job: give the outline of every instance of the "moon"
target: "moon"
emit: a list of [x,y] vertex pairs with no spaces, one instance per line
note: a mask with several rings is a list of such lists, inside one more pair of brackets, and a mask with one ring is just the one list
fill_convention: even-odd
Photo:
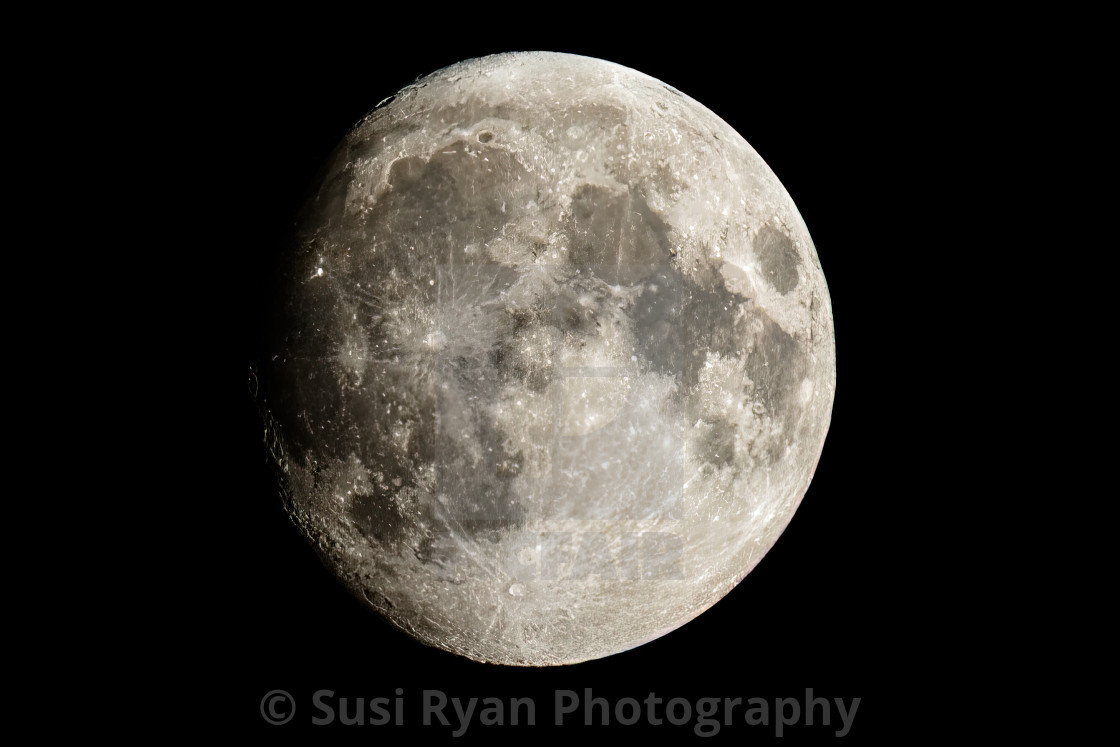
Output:
[[667,84],[611,62],[567,54],[534,52],[497,55],[462,62],[423,78],[374,110],[348,133],[324,167],[296,224],[292,246],[276,259],[279,282],[268,351],[254,368],[266,439],[289,516],[346,586],[387,621],[422,642],[478,661],[521,666],[563,665],[608,656],[661,637],[702,613],[736,586],[776,542],[806,493],[826,439],[835,389],[835,347],[829,294],[813,242],[789,194],[754,149],[714,113]]

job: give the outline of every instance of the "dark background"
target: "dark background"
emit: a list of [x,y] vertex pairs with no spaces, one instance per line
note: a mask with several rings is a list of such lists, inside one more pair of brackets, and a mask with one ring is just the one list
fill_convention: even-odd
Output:
[[[199,485],[216,511],[192,530],[192,553],[204,560],[189,641],[189,667],[207,690],[196,711],[202,724],[235,731],[356,737],[364,741],[449,736],[449,730],[418,727],[421,690],[438,688],[453,697],[534,697],[539,726],[505,730],[474,725],[467,738],[533,740],[550,730],[553,691],[590,688],[613,703],[624,697],[793,697],[862,698],[850,737],[915,735],[957,724],[963,676],[951,663],[965,619],[963,602],[934,567],[938,553],[952,552],[957,537],[943,533],[944,472],[934,467],[950,447],[937,437],[950,413],[936,395],[938,362],[929,345],[931,289],[951,294],[931,253],[948,239],[935,217],[956,208],[940,189],[957,122],[969,116],[970,100],[957,88],[963,51],[908,25],[882,34],[860,18],[820,19],[812,31],[793,18],[762,22],[713,18],[698,27],[666,21],[649,30],[618,23],[599,30],[554,28],[541,19],[493,27],[477,6],[426,21],[430,28],[386,18],[339,17],[320,23],[246,24],[216,32],[193,48],[196,88],[197,201],[187,213],[208,235],[207,254],[217,258],[212,297],[199,300],[221,322],[212,347],[219,369],[210,383],[228,406],[208,428],[207,459]],[[330,151],[366,111],[416,78],[466,58],[530,48],[569,52],[612,60],[663,80],[713,110],[748,140],[785,184],[808,225],[830,287],[836,330],[838,381],[831,429],[812,486],[780,541],[738,587],[699,618],[648,645],[601,660],[562,668],[520,669],[477,664],[419,644],[383,624],[335,581],[284,514],[264,452],[260,426],[244,380],[260,334],[259,309],[267,296],[269,259],[282,247],[294,212]],[[403,687],[408,708],[406,727],[308,729],[311,693],[324,687],[350,697],[388,697]],[[294,694],[300,708],[293,722],[281,728],[263,724],[260,697],[278,687]],[[762,739],[773,729],[741,725],[723,728],[719,739]],[[829,736],[832,730],[801,726],[786,735]],[[616,735],[637,734],[645,727],[615,727]]]

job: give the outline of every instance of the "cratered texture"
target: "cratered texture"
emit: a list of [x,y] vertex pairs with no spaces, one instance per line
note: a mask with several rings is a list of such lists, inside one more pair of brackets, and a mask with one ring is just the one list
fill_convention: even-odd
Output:
[[519,52],[455,64],[408,87],[361,121],[337,148],[298,224],[295,248],[281,258],[281,293],[273,340],[258,369],[267,431],[289,512],[339,577],[382,616],[421,641],[476,660],[517,665],[565,664],[606,656],[661,636],[700,614],[734,587],[776,541],[807,490],[829,426],[836,376],[830,300],[813,243],[788,193],[754,150],[714,113],[658,80],[609,62],[564,54]]

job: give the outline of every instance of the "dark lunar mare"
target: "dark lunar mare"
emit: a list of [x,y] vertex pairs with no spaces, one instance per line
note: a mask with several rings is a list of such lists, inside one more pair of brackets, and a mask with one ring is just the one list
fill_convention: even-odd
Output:
[[[678,379],[685,403],[710,350],[725,357],[744,356],[754,391],[768,409],[785,417],[785,446],[793,441],[796,408],[785,406],[808,369],[799,345],[749,299],[728,289],[715,260],[687,276],[673,264],[671,229],[636,190],[620,193],[592,184],[576,189],[565,230],[571,248],[570,265],[581,273],[561,272],[567,284],[526,306],[510,307],[501,298],[524,270],[496,262],[483,251],[471,257],[462,248],[485,244],[518,218],[518,207],[539,192],[536,181],[504,150],[458,140],[427,159],[400,158],[390,167],[389,188],[369,209],[346,214],[336,178],[328,178],[317,199],[333,218],[328,232],[303,236],[305,260],[325,241],[365,246],[364,236],[375,227],[385,239],[375,249],[348,253],[349,265],[325,278],[309,279],[304,260],[285,277],[286,319],[278,328],[290,330],[275,360],[262,363],[265,380],[282,379],[265,388],[294,395],[267,405],[289,442],[288,458],[317,470],[327,466],[315,459],[346,460],[354,456],[374,477],[366,490],[355,492],[347,510],[352,522],[370,541],[431,560],[431,528],[445,523],[477,541],[522,524],[524,511],[510,485],[523,455],[506,450],[503,434],[485,409],[469,405],[496,401],[499,385],[513,378],[540,392],[552,381],[547,369],[519,367],[510,345],[520,328],[530,324],[553,328],[556,334],[595,337],[609,294],[599,292],[590,308],[577,300],[608,285],[641,288],[629,312],[641,361],[656,372]],[[391,312],[411,300],[426,314],[437,308],[457,320],[475,318],[465,329],[474,335],[445,351],[431,351],[394,331],[400,325]],[[349,328],[366,330],[365,344],[375,357],[360,377],[365,383],[343,388],[321,381]],[[788,237],[768,225],[758,240],[764,272],[788,289],[798,282]],[[703,457],[718,467],[735,463],[735,423],[718,419],[703,442]],[[473,461],[451,431],[467,427],[484,458]],[[437,457],[441,467],[434,487],[450,499],[440,504],[431,484],[418,479]],[[423,230],[427,220],[452,216],[443,230]],[[771,463],[782,458],[783,444],[771,443],[766,454]],[[414,501],[400,502],[402,487],[418,491]],[[399,437],[403,423],[415,424],[406,439]]]

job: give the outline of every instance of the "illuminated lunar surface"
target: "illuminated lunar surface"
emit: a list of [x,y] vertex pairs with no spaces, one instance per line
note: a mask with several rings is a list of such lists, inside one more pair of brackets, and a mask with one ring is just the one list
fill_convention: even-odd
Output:
[[404,90],[354,127],[331,157],[299,224],[294,250],[281,257],[281,290],[270,351],[258,368],[267,434],[291,516],[343,582],[385,618],[420,641],[476,660],[515,665],[556,665],[607,656],[659,637],[700,614],[732,589],[776,541],[807,490],[829,426],[835,381],[834,337],[828,291],[810,235],[785,188],[743,137],[699,103],[649,76],[601,60],[550,53],[520,53],[473,60],[439,71]]

